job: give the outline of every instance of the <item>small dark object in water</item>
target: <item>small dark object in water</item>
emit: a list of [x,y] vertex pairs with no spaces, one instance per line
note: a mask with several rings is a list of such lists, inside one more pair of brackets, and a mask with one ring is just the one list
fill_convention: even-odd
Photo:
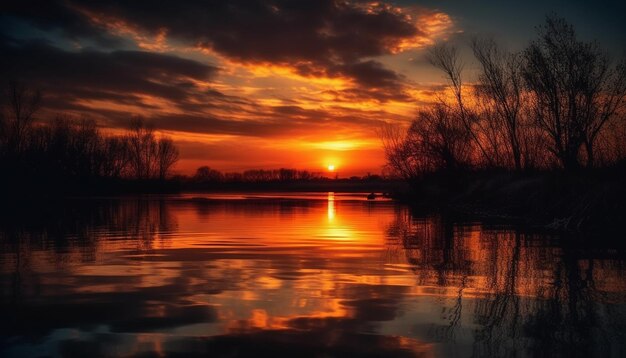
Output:
[[376,198],[376,194],[374,193],[370,193],[367,197],[368,200],[375,200]]

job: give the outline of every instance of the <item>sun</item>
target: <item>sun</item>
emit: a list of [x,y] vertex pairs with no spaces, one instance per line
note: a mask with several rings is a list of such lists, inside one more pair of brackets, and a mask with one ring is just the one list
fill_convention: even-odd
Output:
[[328,171],[332,171],[331,172],[335,170],[335,165],[333,164],[329,164],[327,168],[328,168]]

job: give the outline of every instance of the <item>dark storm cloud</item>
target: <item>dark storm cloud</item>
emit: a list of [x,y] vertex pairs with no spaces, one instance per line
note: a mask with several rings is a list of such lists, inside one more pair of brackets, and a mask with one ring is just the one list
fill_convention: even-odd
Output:
[[331,0],[281,0],[187,1],[182,7],[179,1],[143,1],[72,2],[76,8],[84,10],[96,16],[108,16],[121,19],[154,33],[167,29],[168,34],[214,50],[229,57],[246,61],[281,63],[291,63],[297,61],[324,63],[331,61],[352,62],[361,58],[389,53],[389,46],[405,38],[421,35],[419,31],[404,15],[382,5],[369,9],[350,3]]
[[[89,50],[73,52],[63,50],[42,42],[33,42],[5,41],[0,44],[0,51],[4,54],[0,58],[0,67],[4,73],[4,77],[17,77],[21,79],[37,81],[50,85],[55,84],[67,87],[96,87],[105,90],[145,92],[165,97],[176,98],[183,96],[186,83],[180,79],[188,78],[202,80],[210,79],[218,69],[212,66],[174,56],[140,51],[122,51],[104,52]],[[167,84],[157,82],[174,81]]]
[[291,67],[297,73],[304,76],[344,76],[354,79],[358,86],[392,86],[401,82],[402,78],[379,63],[362,59],[391,53],[404,40],[428,36],[415,26],[415,20],[387,5],[375,5],[329,0],[282,0],[186,1],[183,7],[179,1],[74,1],[21,2],[8,8],[7,14],[24,19],[43,29],[58,29],[69,36],[105,38],[107,31],[115,30],[116,26],[126,26],[139,31],[155,34],[165,31],[167,36],[200,48],[210,49],[234,61],[250,64],[273,64]]
[[342,66],[339,69],[340,72],[347,76],[354,78],[356,82],[369,87],[396,87],[401,85],[403,78],[395,72],[385,68],[379,61],[369,61],[354,63]]
[[26,42],[13,40],[6,38],[0,40],[0,76],[4,79],[17,79],[42,90],[46,98],[46,107],[55,110],[83,109],[75,100],[105,100],[127,105],[140,105],[149,109],[151,105],[140,101],[138,96],[145,95],[163,98],[183,103],[193,96],[219,97],[218,93],[213,92],[197,93],[191,80],[207,81],[211,79],[218,71],[217,67],[170,55],[138,51],[120,51],[104,52],[92,50],[66,51],[42,42],[30,41]]
[[335,66],[329,69],[328,77],[344,77],[351,78],[355,85],[350,88],[338,91],[331,90],[326,92],[333,94],[337,99],[353,101],[368,100],[374,100],[380,102],[386,102],[391,100],[402,101],[409,101],[412,99],[404,92],[407,86],[404,76],[386,68],[380,62],[369,60],[365,61]]

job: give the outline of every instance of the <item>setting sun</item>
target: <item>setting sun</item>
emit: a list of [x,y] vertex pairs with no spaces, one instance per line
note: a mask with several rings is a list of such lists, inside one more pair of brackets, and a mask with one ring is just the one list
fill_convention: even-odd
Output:
[[331,164],[329,164],[327,168],[328,168],[328,171],[332,171],[331,172],[335,170],[335,165]]

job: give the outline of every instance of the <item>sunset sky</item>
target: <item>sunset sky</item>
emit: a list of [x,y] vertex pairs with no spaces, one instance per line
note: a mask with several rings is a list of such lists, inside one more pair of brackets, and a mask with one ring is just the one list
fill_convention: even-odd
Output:
[[[409,124],[418,108],[430,104],[442,88],[442,78],[423,58],[428,47],[439,41],[449,41],[464,46],[475,35],[493,36],[509,49],[520,50],[535,35],[534,26],[541,24],[546,14],[554,12],[572,22],[584,40],[598,39],[611,54],[623,56],[626,42],[626,5],[621,1],[444,1],[400,1],[378,2],[317,0],[161,1],[14,1],[0,6],[0,78],[14,78],[43,91],[45,110],[38,115],[44,119],[63,114],[95,119],[103,129],[113,131],[127,126],[132,115],[142,115],[175,140],[182,155],[176,171],[187,174],[204,164],[222,171],[287,167],[323,172],[332,164],[341,176],[380,172],[385,160],[377,133],[384,123]],[[468,81],[476,65],[467,57]]]

